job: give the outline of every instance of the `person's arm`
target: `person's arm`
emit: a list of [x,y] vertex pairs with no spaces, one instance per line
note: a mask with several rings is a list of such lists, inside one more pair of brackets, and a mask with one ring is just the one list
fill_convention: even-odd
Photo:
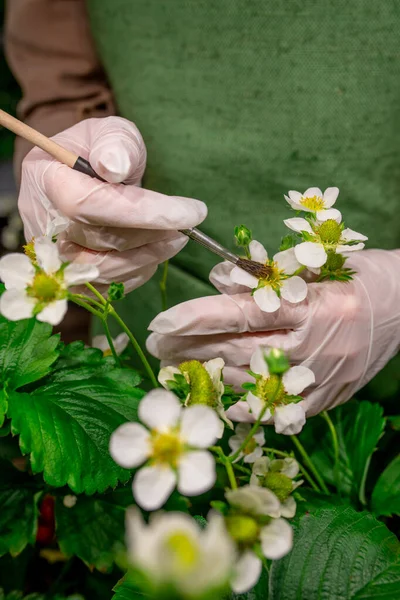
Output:
[[[115,114],[115,107],[110,89],[93,45],[84,0],[7,0],[6,7],[5,45],[8,62],[22,89],[23,96],[18,108],[18,117],[46,135],[51,136],[89,117],[101,117]],[[16,179],[20,180],[22,160],[32,147],[25,140],[17,139],[15,149],[14,160]]]

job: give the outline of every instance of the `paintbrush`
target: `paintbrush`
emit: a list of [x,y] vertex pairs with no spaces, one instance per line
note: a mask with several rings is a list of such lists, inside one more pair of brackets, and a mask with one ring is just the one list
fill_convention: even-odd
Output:
[[[52,140],[0,109],[0,125],[6,128],[40,148],[62,163],[75,170],[105,182],[106,181],[94,171],[89,162],[85,159],[64,148]],[[241,268],[257,278],[268,278],[271,273],[271,267],[255,261],[240,257],[230,251],[219,243],[196,228],[179,230],[191,239],[217,255]]]

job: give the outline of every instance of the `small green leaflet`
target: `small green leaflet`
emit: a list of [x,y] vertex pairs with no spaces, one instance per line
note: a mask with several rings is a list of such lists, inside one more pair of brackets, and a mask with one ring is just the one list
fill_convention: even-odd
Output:
[[400,454],[391,461],[391,462],[381,474],[372,493],[371,503],[372,507],[372,512],[377,516],[385,516],[400,515]]
[[61,551],[68,556],[76,555],[87,564],[90,568],[94,567],[102,571],[109,570],[112,566],[119,549],[123,548],[125,535],[125,511],[127,506],[133,504],[131,485],[126,487],[100,496],[78,496],[76,503],[73,507],[69,508],[65,506],[61,497],[57,498],[55,511],[56,521],[56,535]]
[[0,461],[0,557],[9,552],[14,556],[18,555],[29,544],[34,544],[36,535],[38,511],[37,504],[39,489],[31,476],[17,471],[8,461]]
[[358,513],[351,507],[333,505],[334,497],[331,497],[332,507],[313,510],[309,503],[294,520],[295,537],[293,550],[284,558],[273,563],[270,573],[270,593],[269,600],[296,600],[300,599],[315,600],[372,600],[378,598],[385,600],[393,600],[400,597],[400,545],[396,537],[380,522],[367,512]]
[[78,369],[64,369],[47,378],[42,386],[29,393],[12,392],[9,397],[8,416],[11,420],[12,434],[19,434],[21,451],[25,454],[30,453],[31,466],[34,473],[42,472],[46,482],[56,487],[67,485],[76,493],[93,494],[115,486],[120,482],[126,482],[130,476],[130,472],[116,465],[109,454],[108,446],[110,437],[114,430],[124,422],[137,420],[137,406],[145,392],[135,387],[140,379],[135,371],[128,369],[114,369],[90,376],[90,369],[84,366],[83,371]]

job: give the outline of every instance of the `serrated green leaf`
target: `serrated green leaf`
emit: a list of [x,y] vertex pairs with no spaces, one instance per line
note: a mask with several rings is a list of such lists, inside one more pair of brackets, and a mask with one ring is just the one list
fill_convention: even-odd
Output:
[[113,564],[118,551],[123,547],[125,534],[125,510],[133,501],[131,486],[99,496],[78,496],[76,503],[72,508],[66,508],[61,497],[57,498],[55,514],[57,539],[62,552],[68,556],[76,555],[90,567],[94,567],[102,571],[109,570]]
[[[385,424],[382,407],[376,403],[353,401],[338,407],[329,413],[335,425],[338,437],[340,456],[338,475],[338,483],[340,492],[355,499],[360,498],[364,502],[363,493],[365,480],[371,457],[383,432]],[[324,431],[320,422],[315,419],[312,424],[315,429],[315,447],[312,453],[312,459],[320,472],[329,484],[334,485],[336,480],[333,470],[333,457],[332,442],[328,428]],[[304,440],[311,432],[311,426],[304,434]]]
[[59,340],[59,335],[51,335],[52,327],[48,324],[39,322],[33,319],[11,322],[0,316],[0,386],[10,390],[14,390],[40,379],[48,373],[52,364],[56,361],[58,354],[56,350]]
[[400,454],[391,461],[391,462],[381,474],[373,490],[371,500],[372,512],[377,516],[385,516],[400,515]]
[[0,427],[2,427],[5,419],[6,414],[8,409],[8,405],[7,394],[4,388],[0,390]]
[[76,493],[92,494],[96,492],[102,492],[109,487],[114,487],[120,482],[126,482],[130,476],[130,472],[116,465],[109,454],[108,446],[110,437],[113,431],[124,422],[137,420],[137,406],[145,392],[135,387],[138,380],[136,372],[126,369],[114,369],[102,374],[82,379],[82,372],[76,369],[69,371],[65,369],[51,376],[46,384],[34,390],[31,394],[14,392],[9,397],[8,415],[12,422],[12,433],[20,435],[19,441],[21,449],[24,454],[30,453],[31,466],[34,473],[42,472],[46,482],[56,487],[67,485]]
[[20,554],[27,545],[34,543],[36,534],[38,513],[36,496],[40,490],[30,476],[15,469],[11,464],[0,460],[0,557],[8,553],[14,556]]
[[308,506],[308,512],[299,515],[294,521],[295,536],[293,549],[286,557],[273,563],[270,573],[270,600],[297,600],[301,599],[314,600],[362,600],[381,598],[393,600],[400,597],[400,544],[394,535],[368,512],[358,513],[352,507],[334,506],[314,511]]

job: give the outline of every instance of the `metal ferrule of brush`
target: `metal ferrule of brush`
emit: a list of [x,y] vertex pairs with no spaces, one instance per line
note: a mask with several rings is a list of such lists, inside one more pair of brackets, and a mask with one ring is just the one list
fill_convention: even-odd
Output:
[[231,262],[235,264],[240,260],[238,256],[231,252],[223,246],[210,237],[205,234],[196,228],[192,228],[188,229],[179,230],[193,240],[207,248],[222,258]]

